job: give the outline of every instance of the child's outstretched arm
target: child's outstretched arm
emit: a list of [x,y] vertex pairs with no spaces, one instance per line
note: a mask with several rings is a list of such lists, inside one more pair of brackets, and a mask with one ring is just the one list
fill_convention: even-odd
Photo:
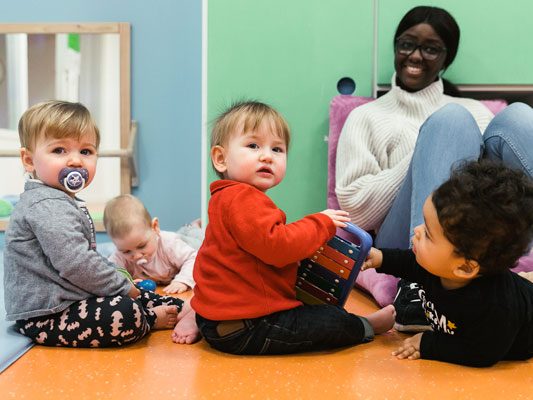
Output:
[[404,359],[415,360],[421,358],[420,350],[420,346],[423,332],[417,334],[404,340],[403,344],[395,351],[391,354],[400,359]]
[[175,280],[172,281],[163,290],[163,292],[169,294],[173,294],[175,293],[180,294],[185,292],[191,288],[186,284],[182,282]]
[[[292,263],[296,262],[313,254],[318,248],[335,234],[336,227],[330,215],[319,213],[308,215],[296,221],[287,224],[285,214],[266,195],[257,195],[257,189],[251,188],[242,188],[232,196],[230,203],[226,205],[225,219],[228,230],[240,248],[258,258],[268,265],[283,268]],[[339,214],[338,218],[334,216],[337,222],[348,218]],[[337,212],[331,212],[337,216]]]
[[[512,318],[512,312],[504,305],[495,305],[483,310],[479,310],[479,315],[475,316],[475,321],[466,320],[453,322],[449,320],[446,325],[440,325],[433,331],[428,331],[415,335],[407,340],[392,354],[401,359],[408,359],[412,360],[420,358],[438,360],[451,363],[476,367],[488,367],[512,354],[512,347],[521,325],[520,318]],[[455,334],[445,333],[444,329],[452,331]]]
[[164,292],[169,294],[178,293],[182,293],[194,287],[193,269],[197,253],[195,249],[190,246],[177,236],[175,236],[170,243],[165,244],[167,249],[166,253],[173,265],[179,266],[179,270],[170,283],[170,284],[163,289]]
[[324,210],[320,214],[324,214],[330,217],[336,227],[343,228],[347,227],[346,226],[346,222],[350,222],[350,220],[348,212],[341,210],[329,209]]
[[383,255],[382,251],[376,248],[372,247],[369,252],[365,261],[361,267],[362,272],[363,271],[372,268],[376,269],[380,268],[383,260]]

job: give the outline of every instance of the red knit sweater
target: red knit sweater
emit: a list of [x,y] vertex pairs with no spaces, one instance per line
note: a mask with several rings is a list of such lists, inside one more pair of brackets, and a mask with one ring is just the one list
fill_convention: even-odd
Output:
[[198,253],[194,268],[194,279],[196,283],[191,304],[196,312],[207,319],[216,320],[228,320],[258,317],[293,308],[302,304],[295,297],[295,286],[297,267],[296,262],[309,256],[334,235],[336,227],[328,216],[319,213],[310,215],[290,224],[286,224],[286,216],[272,201],[267,195],[250,185],[228,180],[219,180],[211,184],[211,198],[208,211],[209,219],[204,241]]

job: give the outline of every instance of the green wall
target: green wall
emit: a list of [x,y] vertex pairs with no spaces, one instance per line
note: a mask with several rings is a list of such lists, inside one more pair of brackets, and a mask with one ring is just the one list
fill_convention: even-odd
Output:
[[[335,0],[331,1],[315,0],[295,1],[278,0],[260,1],[238,0],[210,0],[208,4],[208,102],[208,121],[212,121],[218,113],[233,101],[245,98],[251,98],[267,102],[279,110],[288,121],[292,132],[292,140],[289,155],[287,176],[279,186],[268,193],[286,213],[290,221],[320,210],[326,206],[327,144],[323,139],[328,133],[328,109],[331,98],[336,94],[336,82],[343,76],[359,77],[357,94],[367,95],[371,94],[372,58],[372,38],[373,16],[372,1]],[[208,183],[217,177],[209,165]]]
[[[357,83],[356,95],[369,96],[372,92],[374,8],[373,0],[277,0],[261,1],[239,0],[209,0],[208,5],[207,113],[209,122],[233,101],[245,98],[257,99],[269,103],[278,109],[288,120],[293,136],[289,157],[288,172],[284,182],[268,193],[287,214],[290,221],[326,207],[327,144],[323,139],[328,133],[328,110],[331,99],[337,94],[336,83],[343,76],[351,76]],[[444,1],[378,0],[378,83],[388,84],[393,70],[392,36],[397,24],[406,11],[418,4],[436,5],[447,9],[456,17],[463,32],[457,60],[445,75],[455,83],[497,84],[533,84],[533,25],[530,21],[533,11],[533,3],[529,0],[448,0]],[[208,183],[217,179],[209,164]]]

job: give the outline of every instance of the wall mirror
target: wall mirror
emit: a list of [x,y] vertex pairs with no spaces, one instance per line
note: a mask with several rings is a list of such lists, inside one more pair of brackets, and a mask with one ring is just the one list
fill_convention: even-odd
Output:
[[116,195],[130,192],[131,186],[137,184],[133,160],[136,125],[131,123],[130,98],[130,23],[29,23],[25,24],[0,24],[0,229],[5,230],[9,217],[9,206],[15,204],[24,184],[24,173],[19,157],[18,121],[23,112],[30,106],[43,100],[56,99],[81,102],[90,110],[101,132],[101,141],[97,171],[94,182],[79,194],[88,204],[98,230],[103,230],[101,215],[105,202]]

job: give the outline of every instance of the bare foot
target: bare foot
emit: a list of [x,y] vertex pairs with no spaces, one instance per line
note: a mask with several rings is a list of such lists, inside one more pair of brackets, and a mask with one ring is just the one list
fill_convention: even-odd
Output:
[[367,316],[366,317],[369,322],[374,330],[375,334],[379,334],[384,333],[391,329],[394,324],[396,314],[395,309],[393,305],[389,305]]
[[189,302],[185,302],[181,311],[178,315],[178,322],[174,328],[172,335],[172,339],[174,343],[181,344],[191,344],[199,340],[201,337],[199,330],[196,324],[195,313],[191,307]]
[[156,315],[156,320],[154,325],[151,329],[170,329],[174,327],[178,321],[178,311],[176,306],[165,305],[161,305],[152,308]]

